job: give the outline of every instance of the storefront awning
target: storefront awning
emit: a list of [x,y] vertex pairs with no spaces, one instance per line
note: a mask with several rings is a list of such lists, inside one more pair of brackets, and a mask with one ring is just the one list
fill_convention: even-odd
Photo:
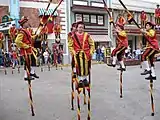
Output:
[[96,42],[111,42],[111,38],[107,35],[91,35],[91,38]]
[[[39,9],[39,16],[44,15],[44,13],[45,13],[45,15],[51,15],[53,13],[54,9],[48,9],[48,11],[47,12],[45,8],[41,8]],[[57,16],[58,14],[56,10],[53,16]],[[45,12],[46,12],[46,13]]]

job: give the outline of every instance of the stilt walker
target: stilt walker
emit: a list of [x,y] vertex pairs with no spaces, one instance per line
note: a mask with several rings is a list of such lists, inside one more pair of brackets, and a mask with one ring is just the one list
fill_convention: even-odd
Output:
[[38,78],[36,77],[40,78],[35,74],[35,70],[34,73],[32,73],[33,69],[32,70],[31,63],[32,65],[31,57],[34,53],[33,49],[35,49],[32,46],[32,39],[37,36],[35,35],[36,36],[31,36],[31,35],[27,29],[29,26],[28,18],[24,16],[18,21],[22,28],[20,30],[16,38],[15,42],[17,46],[18,47],[20,48],[20,52],[21,54],[25,59],[25,65],[24,69],[25,71],[24,80],[27,81],[28,81],[29,92],[30,102],[31,109],[32,115],[33,116],[35,115],[34,110],[33,104],[32,93],[31,84],[31,80],[35,80],[34,79],[33,77]]
[[58,23],[55,23],[53,30],[55,35],[55,42],[53,46],[54,60],[54,65],[56,66],[56,70],[57,70],[58,64],[58,55],[60,50],[58,49],[60,48],[59,45],[60,47],[61,36],[60,36],[62,28],[61,29],[60,21],[56,22]]
[[117,45],[115,49],[112,52],[111,56],[113,59],[112,63],[107,65],[110,66],[115,67],[116,65],[117,58],[120,64],[120,68],[116,69],[119,70],[120,70],[120,98],[122,98],[122,75],[123,71],[127,70],[126,69],[124,64],[123,57],[128,46],[128,40],[127,35],[124,29],[124,25],[126,22],[123,16],[120,16],[119,19],[118,18],[116,25],[113,21],[113,19],[111,15],[107,6],[107,5],[104,0],[103,1],[104,5],[106,10],[108,13],[110,17],[110,23],[113,23],[113,26],[117,34],[117,42],[116,40]]
[[[154,68],[154,60],[155,54],[159,52],[158,39],[157,41],[156,33],[154,29],[155,24],[154,24],[151,22],[147,22],[145,25],[145,29],[141,29],[141,28],[138,24],[133,18],[133,16],[131,20],[136,24],[136,25],[144,35],[147,42],[147,48],[142,56],[143,61],[144,60],[148,58],[148,60],[146,63],[146,66],[151,70],[147,71],[146,72],[145,70],[143,75],[145,75],[149,74],[149,76],[144,79],[149,80],[150,80],[150,86],[151,100],[152,114],[150,115],[154,116],[154,107],[153,96],[152,92],[153,88],[153,80],[156,80],[156,76]],[[129,14],[130,14],[130,13],[121,0],[118,1],[121,3],[121,4]],[[149,67],[148,61],[149,61],[150,62],[151,68]]]
[[[145,72],[141,75],[144,75],[149,74],[149,76],[144,79],[149,80],[150,80],[150,87],[151,101],[151,105],[152,111],[151,115],[154,116],[154,107],[153,92],[153,80],[156,80],[155,68],[154,63],[154,58],[156,54],[157,54],[159,50],[158,41],[156,35],[156,31],[155,33],[154,27],[155,25],[151,22],[147,22],[145,26],[145,29],[141,29],[141,32],[145,35],[147,42],[147,47],[142,56],[142,60],[146,63],[146,67],[147,67],[149,71],[143,71]],[[149,67],[149,62],[150,64],[151,67]]]
[[[77,31],[73,33],[71,37],[69,37],[68,44],[68,46],[72,56],[73,56],[75,65],[76,67],[76,73],[78,77],[77,78],[76,84],[77,94],[78,92],[77,99],[78,108],[77,110],[78,120],[80,120],[80,94],[83,90],[84,88],[88,90],[88,94],[90,99],[90,79],[88,82],[87,78],[90,74],[89,75],[90,71],[91,63],[92,54],[93,54],[95,49],[94,42],[91,38],[89,34],[86,32],[84,32],[84,30],[85,26],[83,22],[79,21],[81,22],[77,22],[77,26],[76,27]],[[90,120],[90,100],[89,98],[88,107],[88,120]]]
[[126,32],[124,30],[124,24],[120,23],[117,23],[116,26],[115,30],[117,33],[117,47],[113,50],[111,55],[113,58],[113,62],[110,64],[107,65],[110,66],[115,67],[116,65],[117,58],[120,64],[120,69],[117,70],[120,70],[125,71],[126,69],[124,64],[123,57],[125,53],[126,48],[127,50],[128,45],[128,41]]
[[[76,69],[74,56],[72,56],[71,66],[72,70],[71,77],[71,90],[72,88],[71,97],[71,110],[74,110],[74,98],[75,94],[74,91],[75,87],[74,89],[74,84],[77,80]],[[68,43],[70,39],[71,41],[72,36],[72,34],[73,36],[76,31],[76,25],[78,24],[74,23],[73,23],[71,28],[71,32],[68,33]]]
[[126,69],[124,64],[123,57],[125,53],[126,48],[127,50],[128,45],[128,41],[126,32],[124,30],[124,25],[119,23],[116,24],[116,29],[115,29],[117,33],[117,47],[112,51],[112,55],[111,56],[113,57],[113,61],[112,64],[107,64],[110,66],[111,66],[115,67],[116,65],[117,58],[120,64],[120,68],[116,69],[119,70],[120,70],[120,98],[122,98],[122,75],[123,71],[127,70]]

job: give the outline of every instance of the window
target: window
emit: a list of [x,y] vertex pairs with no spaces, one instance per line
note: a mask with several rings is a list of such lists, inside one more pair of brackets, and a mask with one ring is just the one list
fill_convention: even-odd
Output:
[[88,25],[93,25],[104,26],[105,22],[104,24],[104,15],[89,14],[86,14],[76,13],[75,16],[75,21],[77,22],[78,21],[82,21]]
[[98,25],[103,25],[104,24],[104,20],[103,16],[98,16]]
[[73,5],[83,5],[87,6],[88,5],[88,1],[84,0],[73,0]]
[[97,22],[96,15],[91,15],[91,23],[96,24]]
[[82,21],[82,14],[76,14],[76,23],[78,21]]
[[84,14],[83,16],[83,20],[85,23],[89,23],[90,21],[89,15]]

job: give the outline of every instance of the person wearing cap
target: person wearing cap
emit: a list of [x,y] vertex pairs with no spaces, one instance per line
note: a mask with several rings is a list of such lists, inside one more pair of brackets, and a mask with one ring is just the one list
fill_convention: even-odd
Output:
[[145,24],[147,20],[147,16],[145,12],[143,11],[142,11],[140,16],[141,20],[141,25],[143,29],[145,26]]
[[[25,71],[24,80],[34,80],[34,78],[32,77],[39,78],[39,76],[37,76],[34,69],[33,68],[32,66],[31,68],[31,56],[35,55],[34,54],[33,48],[34,49],[32,46],[32,39],[33,39],[38,35],[31,36],[31,35],[27,29],[30,25],[28,21],[28,18],[24,16],[18,21],[21,27],[17,36],[15,42],[18,48],[19,46],[20,50],[20,54],[25,58],[25,69],[24,69]],[[27,68],[30,74],[28,77],[27,73]]]
[[77,31],[72,34],[72,37],[69,37],[68,44],[69,50],[74,59],[76,68],[76,73],[78,77],[79,81],[78,87],[82,87],[90,85],[87,79],[87,75],[88,76],[90,71],[89,71],[91,67],[91,59],[94,52],[95,48],[94,42],[91,37],[87,32],[84,32],[85,27],[84,23],[80,21],[79,23],[78,21],[76,27]]
[[[76,29],[77,23],[73,23],[71,29],[71,30],[68,34],[68,40],[70,40],[72,36],[73,34],[74,36],[74,33],[78,30]],[[72,56],[71,66],[72,68],[73,74],[73,78],[76,78],[76,71],[74,59],[74,56]]]
[[117,58],[120,64],[120,68],[117,70],[120,70],[125,71],[126,69],[124,64],[123,57],[125,53],[126,48],[127,50],[128,45],[128,41],[127,34],[124,29],[124,25],[123,23],[119,23],[119,21],[116,25],[115,32],[116,30],[117,36],[117,41],[116,39],[117,44],[116,48],[113,50],[111,55],[113,59],[112,63],[107,65],[110,66],[115,67],[116,65],[116,64]]
[[[144,79],[150,80],[153,79],[151,80],[156,80],[156,76],[154,68],[154,57],[156,53],[157,53],[159,49],[158,42],[155,30],[154,31],[154,27],[155,25],[151,22],[147,22],[145,26],[145,29],[141,29],[140,31],[145,35],[147,42],[146,48],[143,54],[142,55],[142,60],[145,65],[145,69],[143,73],[141,73],[141,75],[145,75],[150,74],[149,76]],[[150,67],[149,65],[150,62]]]

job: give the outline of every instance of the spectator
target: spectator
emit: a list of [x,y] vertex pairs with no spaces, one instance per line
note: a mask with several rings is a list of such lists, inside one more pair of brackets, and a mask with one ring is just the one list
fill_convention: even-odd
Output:
[[96,54],[97,58],[96,56],[97,62],[100,62],[101,58],[100,60],[101,56],[101,50],[99,46],[98,46],[96,50]]
[[104,45],[101,49],[102,57],[103,62],[104,60],[104,55],[106,47],[105,49]]
[[48,62],[49,54],[47,48],[43,54],[44,60],[45,60],[45,64],[49,63]]
[[0,67],[3,67],[3,58],[2,49],[0,49]]
[[136,52],[135,50],[136,54],[136,59],[140,60],[141,53],[141,49],[139,48],[137,48]]
[[15,66],[18,65],[18,57],[16,52],[14,50],[12,53],[12,68],[15,69]]

